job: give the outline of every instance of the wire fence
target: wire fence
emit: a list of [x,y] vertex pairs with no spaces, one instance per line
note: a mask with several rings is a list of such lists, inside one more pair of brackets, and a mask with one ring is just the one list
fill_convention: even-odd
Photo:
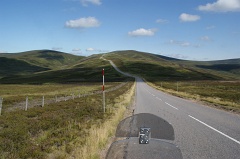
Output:
[[[20,110],[24,110],[26,111],[31,108],[36,107],[43,107],[53,103],[61,102],[71,100],[73,100],[77,98],[80,98],[103,93],[102,90],[100,91],[94,91],[81,94],[82,93],[73,93],[66,95],[68,94],[63,95],[63,94],[50,95],[36,96],[27,96],[21,101],[15,102],[11,102],[6,99],[2,99],[4,98],[0,97],[0,115],[2,115],[2,112],[6,112]],[[105,90],[105,93],[109,92],[114,91],[122,87],[128,83],[129,82],[124,82],[114,87]]]

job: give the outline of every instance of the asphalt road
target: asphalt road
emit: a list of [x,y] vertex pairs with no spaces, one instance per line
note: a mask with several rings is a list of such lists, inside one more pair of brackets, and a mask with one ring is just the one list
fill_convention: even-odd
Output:
[[[171,142],[177,145],[180,149],[182,153],[184,159],[240,159],[240,117],[239,115],[228,112],[214,108],[202,105],[195,102],[176,97],[162,92],[155,89],[149,86],[140,78],[136,78],[137,83],[136,88],[136,97],[135,114],[142,113],[150,113],[158,116],[166,120],[173,126],[175,135],[175,140]],[[119,71],[124,74],[129,75],[118,70],[114,64],[110,61],[113,66]]]
[[195,102],[183,99],[164,93],[153,88],[149,86],[139,78],[137,78],[136,105],[135,110],[135,114],[142,113],[149,113],[154,114],[162,118],[171,123],[174,129],[175,135],[175,140],[172,142],[177,145],[178,145],[182,153],[184,159],[230,159],[240,159],[240,116],[238,115],[195,103]]

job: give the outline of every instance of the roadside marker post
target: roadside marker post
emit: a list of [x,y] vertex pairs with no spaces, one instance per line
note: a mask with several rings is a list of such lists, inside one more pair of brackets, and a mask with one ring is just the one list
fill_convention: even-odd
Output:
[[42,107],[44,107],[44,100],[45,100],[43,95],[42,102]]
[[25,111],[27,111],[28,107],[28,95],[26,98],[26,102]]
[[1,117],[2,107],[3,99],[4,98],[0,97],[0,115]]
[[104,83],[104,69],[102,70],[103,82],[102,88],[103,94],[103,110],[105,114],[105,108],[106,110],[105,105],[105,96]]

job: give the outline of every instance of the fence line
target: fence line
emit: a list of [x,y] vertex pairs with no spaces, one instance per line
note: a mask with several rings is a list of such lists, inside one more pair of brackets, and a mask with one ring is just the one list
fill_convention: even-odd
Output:
[[[56,95],[55,94],[54,98],[48,98],[44,96],[34,100],[34,99],[30,98],[32,97],[27,96],[25,101],[15,103],[12,107],[6,108],[3,110],[6,112],[13,111],[19,109],[19,108],[24,110],[26,111],[30,108],[38,106],[43,107],[46,105],[53,103],[61,102],[64,101],[73,100],[77,98],[85,97],[90,96],[96,94],[100,94],[103,92],[101,91],[95,91],[93,92],[92,92],[81,94],[76,95],[73,93],[68,96],[69,95],[62,95],[64,96]],[[118,89],[127,84],[129,82],[125,82],[116,86],[105,91],[106,92],[110,92]],[[3,102],[3,98],[0,97],[0,116],[3,109],[2,108],[4,103]]]

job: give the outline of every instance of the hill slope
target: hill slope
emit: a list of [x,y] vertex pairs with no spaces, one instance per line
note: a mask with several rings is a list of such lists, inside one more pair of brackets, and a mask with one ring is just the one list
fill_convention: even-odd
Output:
[[215,61],[188,61],[182,60],[174,61],[182,65],[185,65],[197,68],[201,68],[209,70],[216,71],[230,75],[234,76],[238,78],[240,75],[240,58],[236,59],[221,60]]
[[10,76],[0,79],[0,83],[5,84],[33,84],[54,83],[80,83],[85,82],[83,83],[94,82],[102,82],[102,70],[104,67],[106,76],[105,81],[108,82],[119,81],[123,81],[127,79],[129,77],[126,77],[119,73],[111,66],[109,62],[100,59],[101,55],[93,55],[91,56],[86,58],[81,61],[77,64],[69,68],[65,69],[53,70],[32,74],[16,76]]
[[[233,61],[237,63],[238,59],[234,60],[226,60],[221,62],[227,63],[222,65],[220,61],[206,62],[188,61],[176,59],[158,55],[141,52],[129,50],[130,51],[116,51],[105,55],[106,58],[114,61],[121,70],[142,76],[150,81],[164,81],[168,80],[172,81],[183,80],[227,80],[240,79],[240,74],[234,74],[233,70],[237,70],[240,68],[238,64],[233,64],[232,65]],[[220,70],[216,71],[215,66],[220,66],[222,67],[216,67]]]
[[20,60],[3,57],[0,57],[0,77],[3,77],[13,75],[20,75],[29,74],[37,72],[49,70],[48,68],[41,67],[27,63],[27,62]]
[[[97,82],[102,80],[101,73],[103,67],[108,73],[106,80],[113,81],[121,81],[125,79],[122,75],[116,72],[107,61],[100,60],[101,55],[94,55],[87,57],[81,57],[54,51],[44,50],[42,51],[33,51],[17,54],[0,54],[1,60],[5,62],[0,62],[0,77],[5,76],[0,81],[0,83],[55,83],[84,82]],[[240,79],[240,76],[237,71],[233,71],[239,69],[238,59],[227,60],[223,61],[210,61],[206,62],[190,61],[181,60],[158,55],[130,50],[128,51],[117,51],[105,54],[104,57],[111,60],[123,71],[124,71],[141,76],[149,81],[178,81],[201,80],[231,80]]]
[[41,67],[52,69],[61,69],[66,68],[72,65],[77,63],[77,62],[86,57],[80,56],[76,56],[74,55],[61,52],[49,50],[34,50],[36,51],[31,51],[19,53],[12,53],[4,54],[0,54],[0,57],[5,57],[13,59],[22,60],[30,64],[35,65]]
[[5,54],[1,53],[0,56],[0,78],[9,76],[18,75],[27,75],[35,73],[44,71],[53,70],[64,69],[74,65],[75,64],[85,57],[81,56],[77,56],[65,53],[55,51],[47,50],[37,50],[35,51],[31,51],[19,53],[7,53]]

